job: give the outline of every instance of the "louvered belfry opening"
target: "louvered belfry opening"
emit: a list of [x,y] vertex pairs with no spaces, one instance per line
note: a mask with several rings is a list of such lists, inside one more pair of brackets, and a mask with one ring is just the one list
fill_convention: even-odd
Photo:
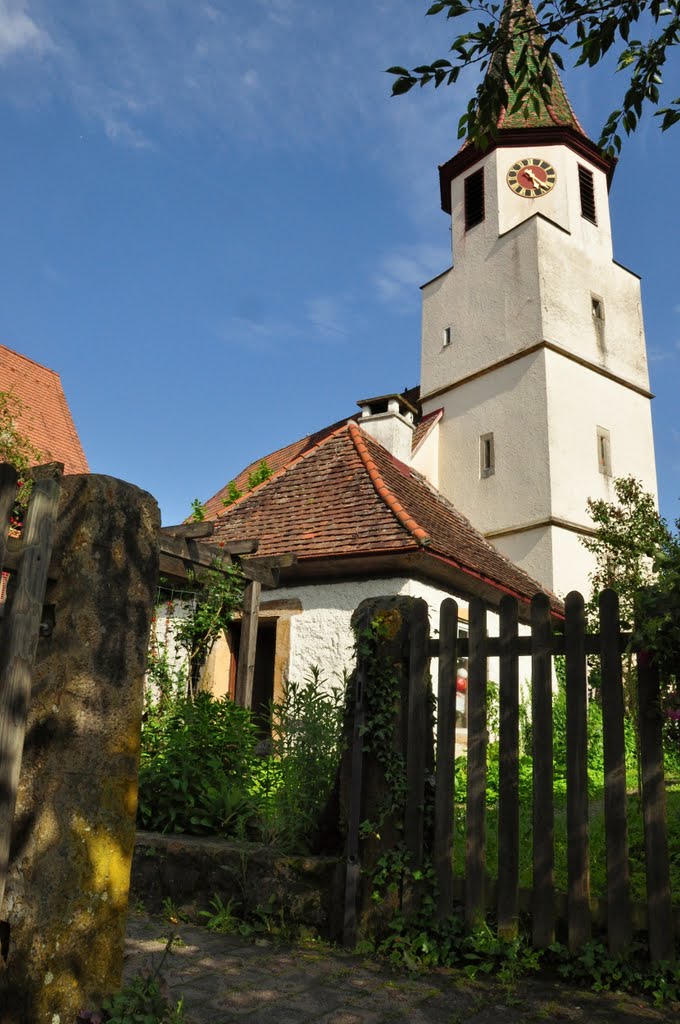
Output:
[[466,231],[483,221],[485,217],[484,202],[484,176],[483,167],[465,178],[464,185],[465,215],[465,227]]
[[597,225],[593,176],[593,172],[580,165],[578,166],[581,209],[581,213],[584,218]]

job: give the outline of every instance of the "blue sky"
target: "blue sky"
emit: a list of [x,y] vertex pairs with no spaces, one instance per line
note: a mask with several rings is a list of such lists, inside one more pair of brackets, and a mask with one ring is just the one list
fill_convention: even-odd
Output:
[[[128,479],[156,495],[166,523],[182,520],[194,495],[206,499],[250,460],[354,411],[356,399],[414,385],[419,375],[420,285],[449,264],[449,223],[439,207],[437,165],[457,151],[457,121],[477,81],[471,74],[454,89],[424,90],[392,100],[384,68],[444,56],[448,37],[444,19],[423,17],[429,3],[418,0],[347,0],[342,4],[289,0],[0,0],[0,129],[3,141],[0,341],[59,371],[93,471]],[[649,116],[622,152],[611,195],[615,258],[641,275],[654,404],[661,509],[670,520],[680,514],[680,421],[676,412],[680,380],[680,127],[662,136]],[[572,105],[594,139],[624,84],[606,69],[569,71],[564,76]],[[668,97],[680,94],[680,51],[667,71]]]

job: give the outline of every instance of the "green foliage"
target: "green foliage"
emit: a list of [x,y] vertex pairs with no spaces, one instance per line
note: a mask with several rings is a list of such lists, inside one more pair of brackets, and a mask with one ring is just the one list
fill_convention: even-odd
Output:
[[264,458],[253,471],[249,474],[247,482],[247,490],[250,491],[266,480],[272,475],[272,471]]
[[243,496],[243,493],[237,488],[234,480],[230,480],[227,486],[227,495],[222,500],[223,506],[228,507]]
[[663,961],[650,964],[648,949],[644,943],[634,942],[621,956],[612,956],[601,943],[592,941],[585,944],[577,954],[570,954],[566,947],[557,944],[550,946],[545,955],[546,963],[556,968],[561,977],[573,983],[590,986],[595,992],[612,990],[647,995],[658,1005],[680,999],[680,963]]
[[672,539],[667,523],[659,516],[653,496],[645,491],[639,481],[631,476],[613,479],[615,501],[588,499],[587,508],[595,527],[595,536],[580,538],[582,545],[595,556],[596,566],[590,577],[592,596],[587,608],[591,618],[597,616],[599,592],[606,588],[615,589],[619,595],[621,619],[632,625],[636,596],[638,592],[654,583],[656,578],[655,563],[659,554],[667,549]]
[[206,507],[201,503],[199,498],[194,498],[191,503],[191,508],[190,519],[194,522],[201,522],[205,520],[206,516]]
[[[515,4],[504,18],[499,17],[500,5],[496,0],[436,0],[427,11],[428,16],[443,13],[449,22],[472,15],[465,25],[456,24],[459,33],[452,40],[448,59],[438,59],[410,70],[396,65],[387,72],[396,76],[391,93],[398,96],[418,85],[455,85],[464,69],[478,65],[481,70],[489,69],[459,123],[459,137],[466,137],[484,151],[496,135],[501,110],[537,113],[541,105],[550,106],[557,67],[563,68],[562,52],[571,49],[576,55],[575,65],[596,66],[611,49],[618,46],[617,69],[628,79],[621,105],[609,115],[598,144],[611,154],[621,150],[621,130],[628,134],[635,130],[645,106],[656,107],[663,132],[680,120],[680,96],[669,100],[667,106],[661,106],[662,72],[670,50],[680,42],[680,8],[675,0],[663,5],[659,0],[538,0],[534,7]],[[631,28],[644,18],[650,31],[648,40],[630,39]],[[503,72],[513,47],[516,55],[511,71]]]
[[307,849],[334,784],[341,754],[344,695],[342,688],[328,688],[317,667],[311,666],[309,678],[302,684],[288,682],[281,700],[271,704],[271,755],[266,761],[260,777],[261,791],[265,797],[262,810],[265,830],[269,837],[289,850],[303,850]]
[[19,480],[17,504],[11,525],[19,525],[29,497],[32,484],[29,478],[29,471],[32,466],[42,461],[44,456],[18,428],[16,422],[21,415],[23,406],[19,398],[9,391],[0,391],[0,463],[8,463],[16,469]]
[[104,1004],[105,1018],[106,1024],[185,1024],[186,1019],[183,1007],[183,999],[171,1007],[160,980],[156,975],[146,976],[140,975],[134,979],[118,993]]
[[200,916],[206,918],[205,925],[208,930],[221,934],[235,934],[247,938],[257,938],[263,936],[290,941],[295,937],[296,930],[287,920],[283,907],[277,907],[276,897],[272,894],[266,904],[259,904],[251,911],[231,897],[225,905],[219,895],[215,895],[210,902],[212,910],[200,912]]
[[[246,493],[250,491],[269,478],[273,472],[264,458],[252,472],[248,476],[246,488]],[[234,480],[230,480],[227,486],[227,494],[222,500],[223,506],[228,507],[243,496],[243,492],[238,489]]]
[[228,698],[217,700],[207,693],[200,693],[192,700],[182,696],[147,706],[142,727],[142,747],[139,780],[138,822],[141,828],[165,832],[188,832],[192,834],[242,835],[256,813],[256,802],[249,792],[248,783],[251,765],[254,761],[257,732],[250,712],[238,707]]
[[189,575],[187,586],[195,587],[194,599],[187,613],[175,619],[174,638],[177,645],[186,653],[189,665],[189,675],[192,691],[196,689],[198,670],[209,654],[215,642],[233,620],[235,611],[240,608],[243,599],[244,579],[241,569],[234,564],[221,563],[197,576]]

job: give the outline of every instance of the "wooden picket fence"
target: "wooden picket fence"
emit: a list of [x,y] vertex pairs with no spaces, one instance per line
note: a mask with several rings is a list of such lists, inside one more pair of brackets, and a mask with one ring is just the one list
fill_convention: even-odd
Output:
[[[520,657],[530,657],[533,779],[533,879],[531,903],[532,941],[539,949],[553,943],[556,929],[556,897],[554,880],[553,687],[552,658],[565,655],[567,718],[567,905],[568,945],[575,951],[591,937],[591,906],[589,876],[587,741],[587,654],[601,658],[601,694],[604,741],[604,806],[606,841],[606,929],[612,954],[628,946],[633,935],[633,910],[630,891],[622,670],[622,654],[630,649],[631,637],[621,631],[617,594],[607,590],[600,597],[599,634],[587,633],[583,596],[575,592],[567,595],[563,628],[556,632],[548,598],[539,594],[531,602],[531,635],[519,635],[517,600],[506,596],[499,607],[499,636],[487,636],[487,606],[479,598],[469,601],[467,638],[458,637],[458,606],[451,598],[443,602],[437,639],[430,639],[425,608],[410,623],[408,722],[404,749],[408,787],[403,836],[412,867],[422,866],[429,840],[424,829],[425,782],[432,732],[428,724],[430,700],[429,657],[438,657],[434,817],[431,851],[438,892],[437,916],[444,919],[454,911],[454,781],[456,696],[456,668],[460,658],[468,658],[467,774],[464,913],[469,925],[480,924],[489,908],[486,889],[487,683],[489,658],[498,658],[500,720],[499,741],[498,871],[496,909],[498,935],[509,940],[517,934],[520,908],[519,863],[520,830],[519,759]],[[667,836],[659,678],[648,655],[636,652],[647,892],[647,926],[651,959],[673,959],[675,943]],[[355,847],[350,809],[348,886],[356,887]],[[352,893],[348,892],[349,935],[353,927],[351,908]],[[358,666],[357,678],[366,686],[364,667]]]
[[39,637],[61,487],[61,465],[54,464],[34,469],[31,474],[34,481],[20,536],[10,536],[10,522],[17,499],[17,472],[12,466],[3,463],[0,467],[0,571],[13,571],[10,594],[3,608],[0,660],[0,911],[3,901],[9,857],[10,838],[18,787],[30,695],[33,663]]

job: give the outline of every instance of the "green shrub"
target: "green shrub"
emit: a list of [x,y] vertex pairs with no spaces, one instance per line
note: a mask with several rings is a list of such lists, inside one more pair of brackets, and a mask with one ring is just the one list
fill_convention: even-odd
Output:
[[312,667],[310,677],[302,684],[289,682],[281,700],[271,705],[271,756],[260,766],[259,782],[264,798],[264,829],[270,839],[290,850],[307,850],[311,839],[334,784],[341,755],[342,728],[344,701],[342,688],[326,688],[317,668]]
[[208,693],[199,693],[193,700],[178,696],[151,704],[147,709],[142,730],[142,750],[140,767],[138,821],[141,828],[166,832],[185,832],[199,834],[240,835],[256,812],[256,801],[249,791],[249,780],[254,763],[257,732],[250,712],[238,707],[229,698],[215,699]]

